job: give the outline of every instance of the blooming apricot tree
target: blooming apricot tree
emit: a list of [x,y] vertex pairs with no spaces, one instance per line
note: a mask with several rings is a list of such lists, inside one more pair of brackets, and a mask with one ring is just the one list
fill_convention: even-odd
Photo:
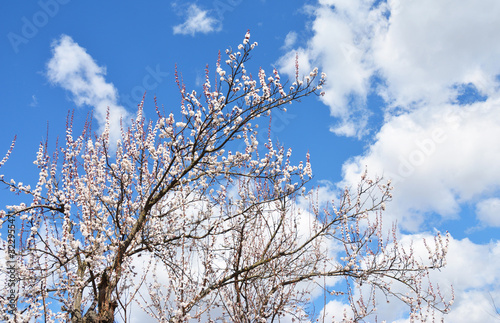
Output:
[[[291,151],[274,145],[271,139],[262,145],[257,140],[258,120],[271,116],[273,111],[310,94],[319,95],[326,76],[314,69],[309,75],[290,84],[283,83],[276,69],[269,75],[260,69],[255,80],[244,67],[257,43],[250,43],[248,32],[236,51],[226,50],[228,58],[224,63],[219,56],[214,77],[207,71],[202,93],[189,92],[176,73],[181,99],[179,116],[165,114],[156,105],[157,121],[146,121],[140,104],[135,118],[117,143],[110,142],[109,124],[100,135],[93,134],[88,123],[80,135],[74,137],[72,119],[69,115],[64,145],[50,155],[46,143],[41,144],[34,163],[39,169],[39,180],[31,186],[1,177],[0,182],[14,193],[29,196],[28,202],[8,206],[0,214],[1,222],[15,216],[22,224],[17,236],[18,242],[16,272],[18,279],[15,300],[0,298],[2,318],[17,322],[44,321],[99,322],[130,321],[130,308],[141,309],[159,322],[212,321],[255,322],[277,321],[284,316],[306,321],[305,305],[310,301],[308,294],[321,277],[344,277],[347,283],[347,289],[337,290],[322,286],[334,295],[346,294],[352,306],[352,321],[358,321],[375,311],[375,292],[407,303],[414,319],[425,319],[424,307],[446,311],[449,305],[441,299],[437,288],[423,282],[430,269],[443,267],[448,240],[440,235],[429,246],[429,261],[423,261],[414,256],[411,249],[400,245],[395,234],[389,239],[382,234],[381,215],[392,193],[390,183],[368,179],[364,173],[357,188],[345,191],[327,208],[319,207],[313,193],[308,193],[305,186],[312,175],[309,157],[297,165],[291,164]],[[362,286],[371,286],[369,296],[354,293]],[[309,208],[299,207],[299,201],[308,201]],[[7,162],[12,146],[0,166]],[[332,245],[343,247],[334,252]],[[396,286],[405,286],[405,294]]]

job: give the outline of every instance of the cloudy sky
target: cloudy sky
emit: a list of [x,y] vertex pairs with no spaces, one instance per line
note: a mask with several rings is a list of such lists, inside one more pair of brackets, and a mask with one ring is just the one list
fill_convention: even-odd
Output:
[[[102,127],[108,106],[116,128],[120,117],[132,115],[145,92],[146,114],[154,115],[154,96],[166,109],[177,112],[180,100],[174,81],[175,63],[189,88],[199,88],[207,63],[213,70],[218,51],[237,46],[248,28],[259,45],[253,56],[252,67],[270,70],[276,66],[283,72],[293,73],[295,54],[299,55],[300,68],[306,72],[316,65],[329,76],[323,99],[308,98],[273,119],[272,137],[291,148],[299,160],[310,151],[315,177],[311,185],[336,186],[354,185],[366,166],[371,174],[392,178],[395,187],[394,196],[385,215],[388,221],[397,221],[404,240],[449,231],[452,238],[447,268],[434,276],[444,287],[453,284],[457,297],[447,322],[490,322],[500,319],[494,307],[500,308],[500,21],[500,2],[496,0],[386,0],[253,1],[231,0],[201,1],[97,1],[43,0],[27,2],[5,2],[0,5],[0,114],[3,125],[0,129],[0,151],[7,151],[14,136],[18,138],[14,155],[0,172],[27,183],[36,181],[36,170],[32,164],[39,142],[47,137],[51,140],[63,135],[68,111],[75,109],[75,125],[81,126],[91,110],[96,132]],[[405,317],[395,317],[392,308],[378,316],[405,322]],[[326,305],[331,312],[343,305],[333,300]],[[8,194],[1,193],[0,203],[6,206]]]

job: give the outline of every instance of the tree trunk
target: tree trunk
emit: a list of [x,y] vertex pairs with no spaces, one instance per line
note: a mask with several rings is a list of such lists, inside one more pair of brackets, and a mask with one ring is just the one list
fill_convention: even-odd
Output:
[[109,281],[109,277],[105,270],[102,275],[101,280],[98,287],[98,307],[99,313],[97,322],[102,323],[114,323],[114,313],[117,306],[117,302],[111,300],[111,292],[112,286]]

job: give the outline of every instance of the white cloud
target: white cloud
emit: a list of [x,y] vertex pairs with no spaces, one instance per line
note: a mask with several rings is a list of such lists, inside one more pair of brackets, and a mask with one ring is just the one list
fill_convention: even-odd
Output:
[[488,226],[500,227],[500,198],[490,198],[480,201],[476,206],[476,213],[479,220],[484,224]]
[[[500,14],[500,2],[487,0],[480,4],[472,0],[461,1],[459,5],[452,1],[421,1],[399,0],[380,2],[376,8],[370,0],[321,0],[315,10],[311,11],[313,36],[304,48],[292,49],[278,61],[285,72],[293,75],[295,51],[299,54],[301,66],[308,68],[316,64],[329,75],[323,102],[329,106],[331,113],[339,122],[330,129],[336,134],[359,137],[367,133],[370,113],[366,107],[367,96],[374,91],[386,100],[384,124],[364,154],[353,158],[344,164],[344,183],[355,185],[366,165],[372,174],[376,173],[395,180],[394,202],[390,204],[389,219],[396,220],[407,230],[417,230],[428,214],[435,212],[446,218],[456,217],[463,202],[476,202],[500,191],[500,174],[495,166],[500,164],[500,99],[499,84],[495,79],[500,73],[500,62],[497,58],[500,53],[500,22],[496,17]],[[456,99],[464,85],[477,89],[486,101],[460,106]],[[482,221],[491,224],[492,219],[482,213]],[[373,77],[381,80],[374,85]]]
[[37,107],[38,105],[38,100],[36,96],[37,95],[32,95],[32,100],[30,104],[28,104],[32,107]]
[[173,27],[173,34],[189,35],[193,36],[199,32],[204,33],[208,33],[221,30],[220,24],[217,19],[212,17],[208,16],[208,11],[200,9],[196,4],[191,4],[188,9],[186,14],[187,16],[186,20],[184,23],[177,25]]
[[297,51],[301,60],[307,60],[306,64],[299,64],[302,69],[307,71],[311,65],[319,65],[329,78],[325,88],[326,95],[321,100],[330,107],[331,115],[340,119],[339,124],[332,127],[332,131],[340,135],[353,136],[362,136],[365,132],[368,111],[365,106],[367,96],[370,90],[370,78],[374,72],[374,66],[369,56],[370,40],[374,32],[374,28],[382,18],[378,11],[370,11],[370,3],[366,1],[350,1],[341,3],[335,2],[336,8],[330,7],[333,1],[321,1],[321,5],[312,12],[315,17],[311,27],[315,35],[310,39],[305,48],[292,49],[279,60],[280,69],[290,75],[294,75],[294,58]]
[[461,2],[424,0],[418,2],[407,0],[389,1],[390,18],[373,39],[372,47],[375,64],[387,83],[386,93],[389,100],[395,105],[407,106],[413,103],[439,103],[446,102],[456,94],[452,86],[458,83],[472,83],[486,93],[492,93],[495,87],[494,78],[500,71],[500,62],[497,58],[500,51],[500,36],[498,32],[500,22],[497,18],[500,11],[500,2],[492,0],[481,1],[465,0]]
[[[439,289],[446,302],[450,301],[452,296],[452,287],[455,299],[449,314],[444,315],[444,321],[458,323],[492,322],[500,318],[499,314],[495,314],[495,305],[493,300],[498,300],[500,296],[500,242],[491,243],[483,245],[473,243],[468,238],[458,240],[450,236],[446,267],[440,270],[430,271],[430,277],[435,292]],[[378,321],[386,320],[388,322],[409,323],[407,306],[398,300],[391,298],[388,303],[385,295],[378,293],[376,297],[376,304],[377,311],[373,314],[378,316]],[[426,233],[411,235],[405,235],[400,238],[400,245],[409,246],[413,240],[412,251],[416,258],[426,259],[428,254],[423,239],[427,241],[428,245],[433,248],[433,236]],[[339,321],[345,309],[348,315],[352,313],[348,305],[337,300],[328,302],[320,316],[327,313],[325,322]],[[394,284],[392,290],[405,293],[406,289],[402,285]],[[355,291],[355,300],[359,295],[359,291]],[[374,321],[374,317],[370,316],[367,321]],[[443,314],[436,312],[437,319]],[[427,283],[426,279],[423,283],[424,288]],[[332,320],[331,315],[335,315],[335,320]],[[367,286],[366,292],[369,292],[369,286]],[[496,306],[500,306],[497,301]]]
[[283,48],[286,49],[293,47],[297,40],[297,33],[293,31],[290,31],[286,36],[284,42]]
[[[325,88],[326,94],[322,101],[330,107],[331,114],[340,120],[338,125],[332,127],[332,131],[340,135],[360,136],[366,133],[367,119],[366,98],[373,90],[383,97],[391,108],[413,109],[429,104],[442,104],[454,99],[458,95],[456,85],[472,83],[482,94],[493,95],[497,89],[496,77],[500,72],[500,62],[497,58],[500,53],[500,22],[497,18],[500,13],[500,3],[494,0],[487,0],[480,3],[472,0],[465,0],[458,3],[451,1],[431,1],[391,0],[379,3],[376,8],[371,0],[322,0],[312,14],[314,19],[311,25],[313,36],[304,48],[292,49],[278,61],[285,72],[293,72],[293,52],[303,53],[309,64],[319,65],[328,76],[328,82]],[[381,79],[382,83],[375,87],[371,81],[375,77]]]
[[[451,284],[455,293],[455,302],[451,309],[451,312],[445,316],[445,322],[467,323],[472,322],[490,322],[495,321],[494,313],[495,309],[492,300],[499,299],[500,295],[500,242],[494,242],[484,245],[475,244],[468,239],[459,240],[451,239],[447,261],[447,266],[439,272],[433,272],[431,278],[434,282],[439,283],[440,287],[444,289]],[[497,314],[496,319],[500,319]]]
[[304,75],[308,75],[311,70],[313,69],[312,65],[313,61],[313,57],[311,57],[311,53],[306,49],[302,48],[298,48],[287,53],[282,57],[280,59],[278,63],[281,72],[288,74],[290,78],[295,78],[296,72],[296,60],[298,61],[299,71],[300,76]]
[[[362,0],[319,0],[317,7],[312,12],[311,30],[313,35],[305,47],[290,50],[278,61],[284,70],[292,75],[295,51],[299,52],[305,61],[304,66],[318,65],[329,77],[324,102],[339,122],[331,130],[340,135],[359,136],[365,134],[369,121],[366,104],[369,94],[376,93],[386,101],[384,123],[363,154],[353,157],[343,164],[343,180],[338,186],[356,185],[366,165],[371,173],[394,178],[394,198],[384,216],[384,221],[391,222],[397,219],[399,227],[413,232],[439,224],[441,220],[457,219],[463,205],[476,205],[476,216],[482,227],[500,227],[500,170],[500,85],[497,78],[500,73],[500,19],[500,3],[494,0],[476,1],[390,0],[379,2],[378,7],[372,7],[374,1]],[[437,282],[448,294],[450,284],[455,288],[456,302],[444,321],[455,322],[488,322],[500,318],[496,313],[492,299],[500,298],[500,242],[493,237],[492,242],[484,245],[476,244],[467,239],[459,240],[451,239],[447,267],[440,271],[432,273],[432,281]],[[380,318],[405,323],[403,308],[382,301],[377,305]],[[476,89],[483,99],[470,103],[460,103],[458,97],[464,86]],[[345,305],[337,302],[328,305],[339,310]],[[405,240],[426,236],[421,234],[404,236]]]
[[320,318],[325,322],[339,322],[343,321],[344,317],[348,318],[353,317],[353,312],[350,305],[341,302],[336,300],[332,300],[327,303],[319,314],[318,318]]
[[426,217],[426,212],[435,212],[444,217],[453,218],[459,212],[461,203],[471,202],[493,193],[500,188],[500,173],[497,167],[500,163],[500,115],[498,111],[500,99],[491,98],[484,102],[480,102],[467,106],[461,106],[448,104],[438,106],[430,105],[412,112],[391,118],[386,122],[365,154],[354,158],[346,162],[343,167],[344,181],[352,185],[357,182],[366,164],[370,173],[376,173],[393,179],[395,188],[393,201],[388,206],[393,215],[392,219],[399,219],[399,225],[408,230],[417,230]]
[[489,322],[496,322],[500,320],[500,314],[496,311],[500,310],[495,306],[498,306],[498,299],[500,299],[500,293],[494,291],[490,292],[484,290],[482,291],[474,290],[463,294],[459,302],[457,302],[450,313],[444,317],[446,322],[468,323],[472,322],[476,323]]
[[129,114],[124,107],[117,104],[118,95],[116,89],[112,83],[107,83],[104,77],[106,73],[105,68],[97,65],[93,58],[80,46],[70,37],[66,35],[61,35],[63,36],[52,44],[52,51],[53,55],[47,65],[47,76],[50,82],[63,88],[71,92],[73,100],[77,106],[88,105],[94,108],[94,114],[102,131],[106,122],[107,114],[109,108],[110,130],[110,138],[114,141],[120,138],[120,118],[123,119],[124,125],[128,122]]

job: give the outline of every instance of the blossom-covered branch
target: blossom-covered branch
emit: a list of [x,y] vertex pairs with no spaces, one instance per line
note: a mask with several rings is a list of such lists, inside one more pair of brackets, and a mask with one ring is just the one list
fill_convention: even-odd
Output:
[[[371,313],[369,302],[355,301],[350,286],[366,284],[408,304],[412,313],[420,315],[423,304],[446,311],[448,305],[436,298],[437,290],[422,289],[422,280],[431,269],[443,267],[447,244],[447,239],[437,235],[434,250],[429,246],[430,265],[419,261],[408,248],[399,245],[395,235],[392,240],[384,240],[380,217],[391,194],[391,185],[363,177],[356,191],[343,191],[339,200],[326,209],[318,206],[313,192],[307,193],[306,184],[312,177],[310,156],[295,166],[291,160],[291,150],[274,144],[270,138],[263,144],[257,141],[259,120],[303,97],[313,94],[320,95],[326,77],[315,69],[305,78],[286,85],[275,68],[270,75],[260,68],[255,79],[245,67],[257,43],[251,43],[249,31],[235,51],[227,50],[225,62],[219,54],[214,76],[207,70],[202,92],[188,91],[176,71],[176,80],[181,95],[180,114],[166,114],[156,105],[157,120],[146,121],[141,103],[130,127],[122,130],[121,139],[116,143],[110,142],[109,122],[102,135],[94,135],[87,123],[81,135],[74,136],[72,117],[68,117],[64,144],[50,155],[46,143],[41,143],[34,163],[39,168],[39,179],[33,186],[0,177],[0,182],[14,193],[28,195],[29,202],[7,206],[8,214],[21,220],[18,272],[20,276],[17,321],[34,320],[84,322],[113,322],[117,316],[127,323],[130,308],[137,305],[160,322],[183,322],[188,320],[250,322],[275,321],[284,315],[302,319],[307,316],[303,306],[309,301],[308,293],[319,277],[346,277],[355,321]],[[410,291],[407,296],[392,289],[393,284],[402,284]],[[7,299],[0,299],[0,314],[7,319]],[[340,243],[343,247],[344,257],[338,258],[332,248]],[[304,209],[299,202],[306,199],[310,200],[310,207]],[[7,216],[6,211],[0,211],[2,222]],[[0,165],[7,161],[11,149]]]

